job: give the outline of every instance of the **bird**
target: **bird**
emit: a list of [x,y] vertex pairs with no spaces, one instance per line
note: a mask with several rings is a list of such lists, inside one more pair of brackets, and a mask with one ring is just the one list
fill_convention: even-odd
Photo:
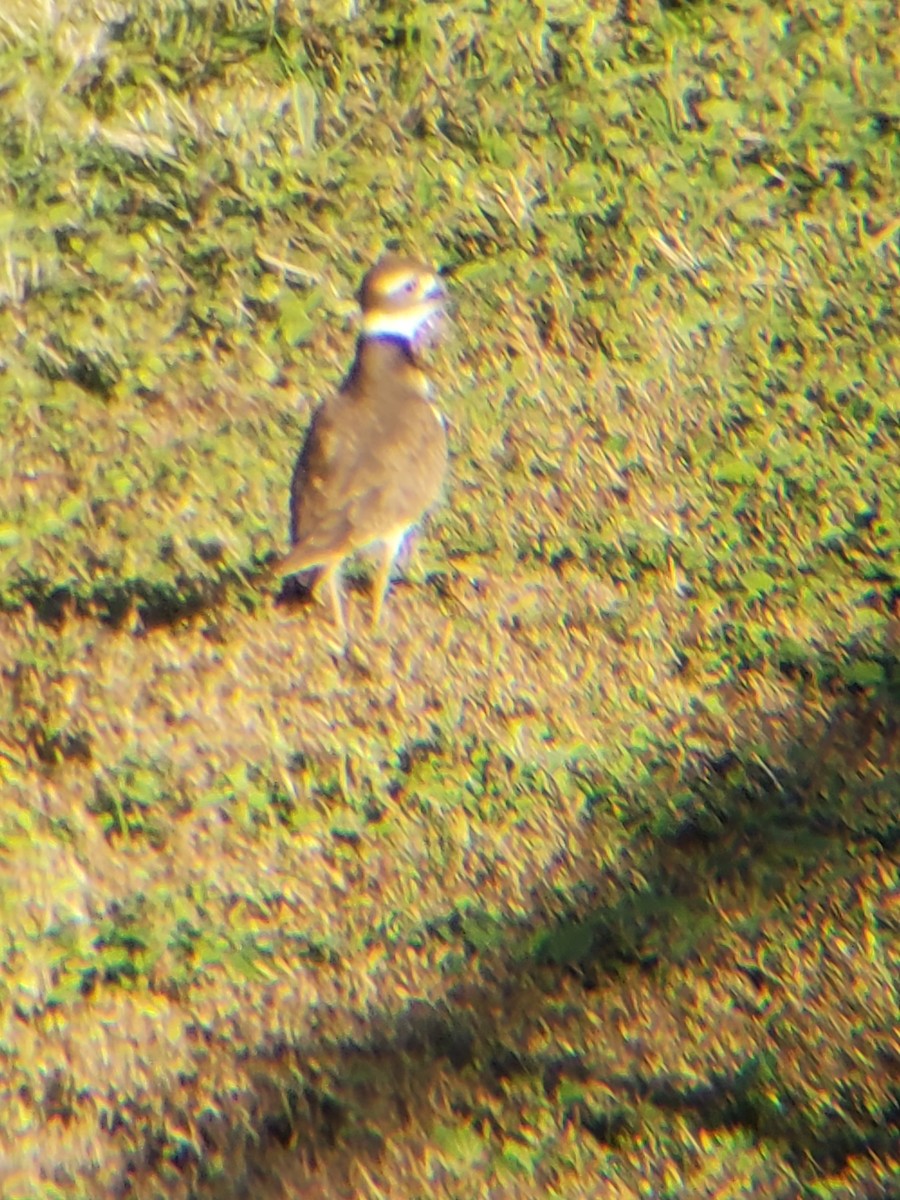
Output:
[[435,339],[447,296],[439,274],[421,261],[388,251],[367,271],[357,294],[362,318],[353,363],[338,391],[323,402],[314,413],[293,472],[290,503],[290,532],[292,547],[279,565],[282,578],[302,573],[317,593],[325,588],[330,593],[335,622],[346,645],[347,631],[341,588],[341,570],[345,560],[358,551],[374,548],[379,554],[373,589],[371,629],[378,628],[393,564],[407,533],[436,502],[442,490],[448,459],[445,420],[432,401],[431,384],[420,362],[420,351]]

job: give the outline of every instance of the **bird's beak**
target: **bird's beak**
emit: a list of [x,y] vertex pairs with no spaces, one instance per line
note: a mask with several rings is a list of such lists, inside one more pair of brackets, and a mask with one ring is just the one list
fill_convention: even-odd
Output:
[[420,307],[427,315],[420,326],[415,339],[418,348],[425,349],[432,347],[439,339],[446,312],[447,293],[442,281],[438,276],[434,276],[420,303]]
[[426,299],[432,300],[439,304],[443,303],[447,295],[446,289],[442,280],[439,275],[434,275],[425,295]]
[[437,324],[446,310],[447,293],[444,284],[438,276],[434,276],[432,280],[424,294],[421,304],[428,314],[427,322]]

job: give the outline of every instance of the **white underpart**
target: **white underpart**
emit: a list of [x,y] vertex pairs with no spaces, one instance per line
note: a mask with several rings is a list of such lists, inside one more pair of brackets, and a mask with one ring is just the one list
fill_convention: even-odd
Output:
[[428,402],[429,408],[439,425],[445,430],[447,426],[446,418],[434,402],[434,390],[431,379],[422,371],[419,380],[421,396]]
[[395,312],[378,311],[364,314],[362,324],[363,335],[370,337],[397,337],[412,342],[421,329],[429,323],[441,309],[441,297],[433,297],[409,308]]
[[392,563],[396,560],[406,536],[412,526],[407,525],[395,529],[380,539],[380,543],[383,548],[385,555],[389,557]]

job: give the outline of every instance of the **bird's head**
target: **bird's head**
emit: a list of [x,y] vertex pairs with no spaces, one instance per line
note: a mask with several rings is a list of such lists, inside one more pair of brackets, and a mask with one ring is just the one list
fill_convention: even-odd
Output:
[[358,296],[362,312],[362,333],[364,337],[398,338],[415,346],[431,341],[436,333],[446,296],[442,281],[435,271],[419,261],[393,253],[387,253],[371,268],[363,279]]

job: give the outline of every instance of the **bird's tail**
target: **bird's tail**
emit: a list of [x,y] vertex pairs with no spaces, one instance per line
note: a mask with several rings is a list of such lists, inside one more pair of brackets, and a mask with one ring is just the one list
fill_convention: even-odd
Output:
[[296,546],[284,556],[273,563],[273,573],[282,579],[281,588],[277,598],[277,602],[304,600],[312,595],[321,575],[321,567],[309,564],[307,559],[297,553]]
[[320,565],[310,561],[308,551],[299,543],[293,547],[288,553],[275,563],[277,574],[284,578],[293,576],[304,589],[313,587],[321,571]]

